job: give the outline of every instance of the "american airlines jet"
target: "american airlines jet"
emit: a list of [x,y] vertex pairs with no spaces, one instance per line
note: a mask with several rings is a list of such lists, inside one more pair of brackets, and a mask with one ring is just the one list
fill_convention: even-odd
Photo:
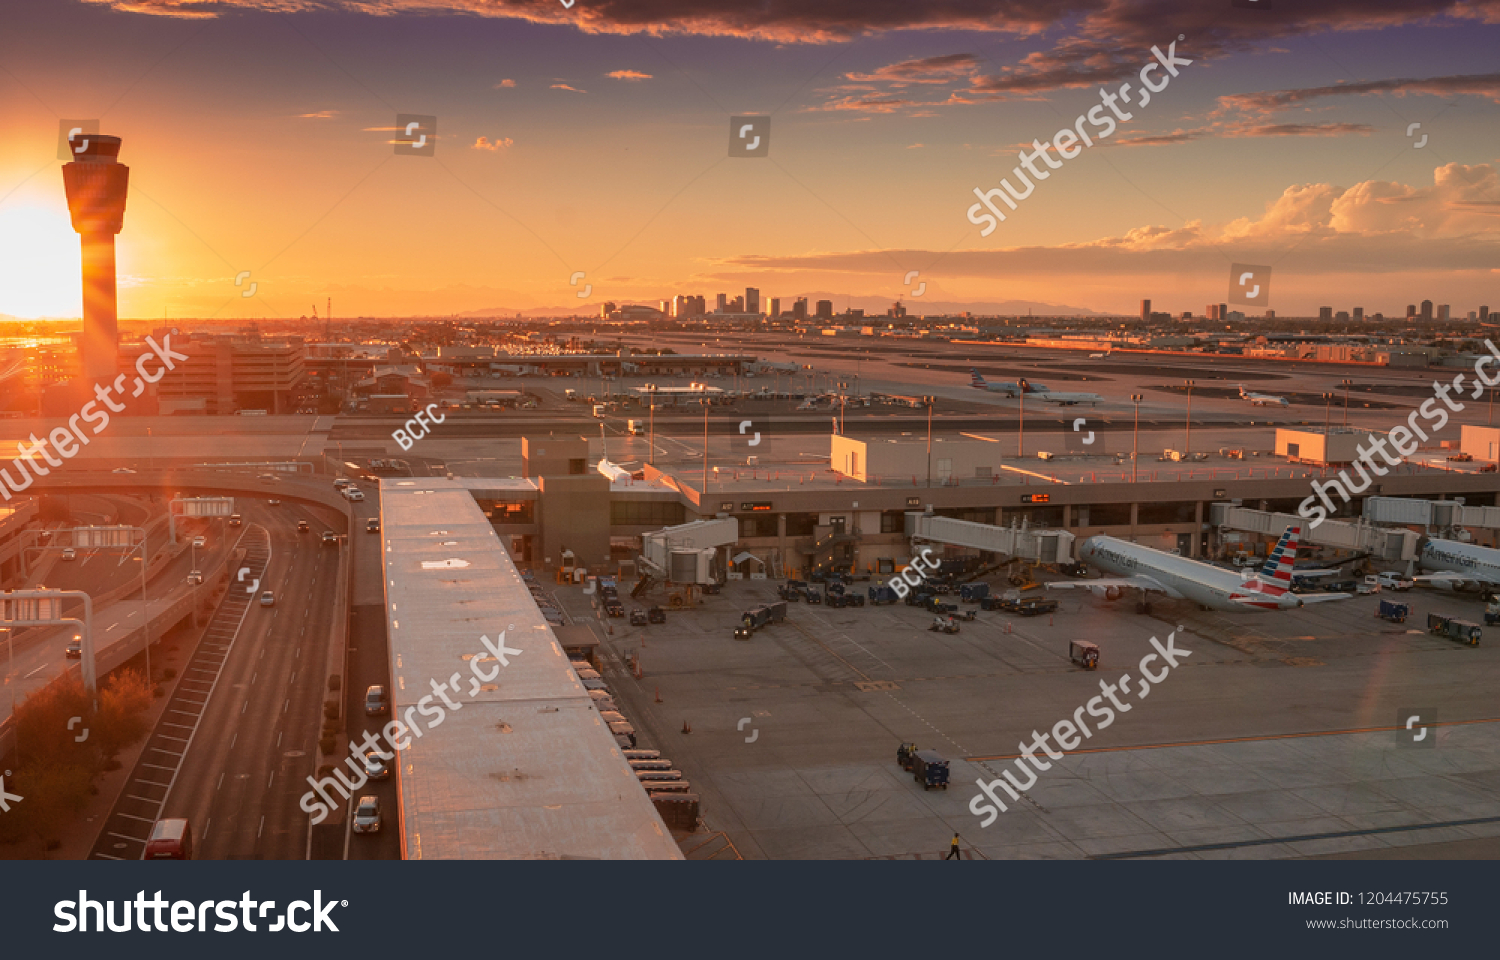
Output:
[[1292,574],[1300,532],[1298,525],[1287,529],[1260,573],[1249,575],[1107,536],[1095,536],[1086,540],[1078,552],[1078,558],[1122,577],[1045,584],[1048,589],[1088,588],[1110,600],[1117,599],[1127,587],[1142,590],[1142,598],[1137,604],[1137,613],[1151,613],[1147,593],[1158,592],[1170,598],[1191,600],[1206,608],[1231,612],[1296,609],[1308,603],[1348,598],[1350,594],[1334,593],[1303,597],[1292,592]]
[[1412,577],[1416,581],[1433,583],[1461,590],[1500,586],[1500,550],[1452,540],[1431,539],[1423,546],[1419,559],[1420,568],[1437,572]]
[[975,369],[971,368],[971,386],[976,389],[1004,393],[1012,397],[1016,396],[1023,391],[1019,384],[1012,382],[988,382]]

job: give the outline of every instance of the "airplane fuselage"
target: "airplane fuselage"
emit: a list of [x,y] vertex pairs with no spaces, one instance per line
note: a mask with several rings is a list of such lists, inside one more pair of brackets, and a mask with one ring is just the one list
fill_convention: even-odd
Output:
[[[1424,570],[1434,572],[1452,572],[1466,575],[1466,582],[1500,584],[1500,550],[1457,541],[1434,539],[1429,541],[1423,546],[1419,559],[1419,566]],[[1467,576],[1472,576],[1472,581],[1467,580]]]
[[1205,607],[1226,612],[1237,612],[1293,608],[1301,605],[1300,600],[1287,589],[1205,563],[1103,535],[1087,538],[1078,551],[1079,558],[1117,576],[1147,576],[1180,595]]

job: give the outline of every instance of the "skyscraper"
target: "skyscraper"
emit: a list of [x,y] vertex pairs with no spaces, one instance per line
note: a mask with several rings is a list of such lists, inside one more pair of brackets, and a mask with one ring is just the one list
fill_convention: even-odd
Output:
[[820,300],[816,302],[816,317],[830,320],[833,316],[833,304],[831,300]]
[[76,159],[62,166],[64,183],[73,228],[80,234],[83,302],[83,330],[80,342],[81,369],[86,383],[108,383],[114,379],[117,365],[118,339],[115,251],[115,237],[122,229],[128,188],[129,168],[117,161],[122,140],[114,136],[89,135],[76,150]]
[[807,316],[807,301],[805,297],[799,297],[794,300],[793,317],[795,321],[805,321]]
[[1320,306],[1318,318],[1321,321],[1331,321],[1333,318],[1333,308],[1330,306]]
[[1142,299],[1140,302],[1140,320],[1144,323],[1149,323],[1151,318],[1151,311],[1152,301],[1149,299]]
[[1441,322],[1445,322],[1449,320],[1450,316],[1450,304],[1442,304],[1437,306],[1437,320]]
[[757,288],[747,287],[745,292],[744,301],[744,312],[751,314],[758,314],[760,311],[760,292]]
[[1353,308],[1353,320],[1357,322],[1364,320],[1364,312],[1362,307],[1357,306]]
[[769,302],[769,308],[768,315],[774,319],[780,315],[780,302],[779,298],[771,298]]
[[1422,300],[1420,308],[1420,318],[1424,321],[1429,321],[1433,320],[1433,303],[1429,300]]
[[716,312],[721,314],[726,312],[727,304],[727,294],[723,293],[716,294]]
[[1489,317],[1489,309],[1487,305],[1481,305],[1478,309],[1478,320],[1482,322],[1486,321]]

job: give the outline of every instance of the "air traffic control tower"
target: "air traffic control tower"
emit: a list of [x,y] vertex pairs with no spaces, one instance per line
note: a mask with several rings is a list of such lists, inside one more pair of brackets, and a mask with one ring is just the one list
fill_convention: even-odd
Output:
[[130,169],[117,161],[122,141],[118,137],[80,134],[74,148],[76,159],[63,166],[63,177],[73,228],[80,234],[83,306],[83,330],[80,342],[81,367],[85,384],[108,383],[116,376],[118,339],[115,252],[115,235],[122,230]]

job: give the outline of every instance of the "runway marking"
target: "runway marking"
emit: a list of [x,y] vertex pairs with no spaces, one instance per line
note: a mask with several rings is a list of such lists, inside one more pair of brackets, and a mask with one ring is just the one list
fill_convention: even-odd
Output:
[[1300,835],[1287,837],[1253,838],[1247,840],[1169,848],[1091,855],[1089,859],[1110,860],[1160,856],[1177,853],[1223,850],[1270,844],[1303,842],[1324,839],[1334,839],[1397,833],[1421,830],[1500,823],[1500,816],[1370,828],[1363,829]]
[[126,794],[125,798],[132,799],[152,804],[159,807],[161,803],[161,801],[150,798],[142,797],[135,795]]
[[[1401,726],[1381,726],[1341,730],[1317,731],[1231,738],[1094,748],[1064,751],[1065,755],[1095,753],[1106,753],[1167,748],[1271,741],[1276,740],[1386,732],[1401,730]],[[1500,723],[1500,717],[1455,721],[1433,721],[1427,726],[1435,727],[1458,726],[1477,724]],[[1020,758],[1020,754],[1012,755],[974,756],[963,758],[969,761],[1009,760]]]
[[125,818],[153,824],[156,822],[154,818],[145,818],[123,813],[116,812],[116,816],[124,817]]

